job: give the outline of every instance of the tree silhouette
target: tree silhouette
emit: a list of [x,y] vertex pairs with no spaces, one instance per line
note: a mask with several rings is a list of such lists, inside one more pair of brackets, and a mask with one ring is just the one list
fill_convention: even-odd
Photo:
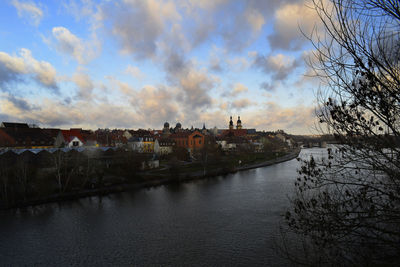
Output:
[[324,31],[316,28],[309,38],[315,49],[309,61],[315,75],[321,79],[322,89],[318,96],[320,105],[317,112],[322,132],[334,135],[341,145],[328,149],[326,156],[322,158],[311,157],[303,161],[296,183],[296,193],[291,206],[285,216],[290,230],[304,238],[305,249],[313,256],[302,262],[300,258],[295,259],[305,264],[376,265],[394,264],[400,260],[400,133],[400,5],[399,1],[367,0],[354,1],[348,0],[313,0],[313,7],[317,13]]

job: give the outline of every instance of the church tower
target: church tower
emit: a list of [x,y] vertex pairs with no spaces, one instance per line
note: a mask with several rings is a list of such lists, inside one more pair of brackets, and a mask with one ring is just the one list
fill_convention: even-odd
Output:
[[234,127],[232,119],[232,116],[230,116],[229,126],[229,130],[232,130]]
[[205,134],[207,133],[207,129],[206,128],[205,123],[203,123],[202,133]]
[[242,124],[241,123],[240,116],[238,116],[237,124],[236,128],[238,129],[242,129]]

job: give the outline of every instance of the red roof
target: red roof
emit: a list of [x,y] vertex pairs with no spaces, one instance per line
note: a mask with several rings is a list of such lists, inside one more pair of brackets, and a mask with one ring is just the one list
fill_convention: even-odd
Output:
[[191,132],[177,132],[179,133],[174,133],[169,136],[169,138],[173,139],[176,138],[186,138],[192,134]]
[[224,130],[221,135],[222,136],[246,136],[247,134],[247,129],[233,129],[231,130]]
[[82,142],[84,142],[84,138],[82,136],[80,132],[80,130],[76,129],[72,129],[70,130],[61,130],[63,137],[65,141],[70,142],[76,137]]

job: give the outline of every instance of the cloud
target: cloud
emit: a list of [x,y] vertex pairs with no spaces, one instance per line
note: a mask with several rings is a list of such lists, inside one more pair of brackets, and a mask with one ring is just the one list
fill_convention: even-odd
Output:
[[[184,112],[176,98],[179,92],[172,88],[161,86],[157,87],[148,85],[139,90],[132,93],[129,98],[130,104],[107,102],[98,102],[94,103],[86,100],[80,100],[75,102],[65,103],[52,99],[43,98],[34,105],[29,102],[33,101],[27,98],[4,95],[0,98],[0,118],[18,121],[24,121],[48,127],[79,127],[95,129],[99,127],[106,128],[131,128],[142,127],[161,128],[164,121],[179,121],[188,127],[192,125],[199,128],[204,121],[208,127],[216,126],[226,128],[230,115],[236,115],[227,110],[226,102],[219,108],[202,112],[194,119]],[[251,101],[247,99],[241,99],[234,104],[239,107],[241,117],[243,124],[246,128],[253,128],[269,130],[283,129],[290,133],[309,133],[315,120],[314,108],[300,105],[291,107],[283,107],[276,103],[270,102],[258,107],[257,110],[245,109]]]
[[153,0],[146,1],[136,0],[127,0],[119,3],[114,2],[103,6],[102,11],[102,19],[105,24],[110,26],[109,31],[117,40],[121,46],[122,52],[131,54],[140,59],[154,57],[157,51],[157,42],[163,33],[170,28],[168,24],[173,23],[179,20],[180,16],[174,3],[170,1],[166,2]]
[[28,19],[33,25],[37,26],[41,23],[40,22],[43,17],[43,10],[37,6],[34,2],[25,2],[17,0],[13,0],[11,3],[17,10],[18,16],[21,17]]
[[307,4],[310,0],[304,0],[299,3],[289,3],[281,7],[275,11],[275,15],[274,30],[272,34],[267,37],[272,49],[299,50],[308,41],[303,35],[309,36],[319,21],[318,16],[314,10]]
[[216,126],[220,128],[228,128],[229,120],[229,114],[224,110],[217,110],[215,111],[208,111],[201,113],[199,118],[197,122],[198,123],[193,126],[197,126],[200,128],[202,125],[202,123],[205,123],[206,127],[209,128]]
[[209,69],[214,72],[221,73],[225,71],[232,72],[242,72],[246,70],[250,65],[247,57],[239,56],[234,56],[230,54],[228,50],[220,47],[213,46],[210,53],[209,58]]
[[219,107],[221,110],[226,110],[230,107],[229,106],[228,102],[224,102],[220,104]]
[[58,89],[56,78],[56,70],[49,62],[36,60],[32,55],[30,50],[23,48],[20,51],[20,57],[16,56],[11,56],[4,52],[0,52],[0,84],[4,84],[19,80],[24,78],[28,75],[33,76],[34,80],[45,87],[54,89]]
[[70,56],[76,60],[80,64],[85,64],[97,56],[101,46],[97,39],[96,35],[93,35],[93,39],[89,41],[83,41],[64,27],[53,27],[52,32],[53,36],[56,41],[56,45],[55,43],[56,48],[59,52],[64,53]]
[[23,116],[26,114],[28,114],[38,108],[32,105],[25,99],[21,97],[16,97],[8,93],[4,93],[0,95],[1,96],[0,101],[0,114],[7,114],[7,116],[14,118],[14,117],[18,117]]
[[275,91],[275,86],[270,83],[266,82],[262,82],[260,85],[260,88],[266,90],[267,92],[271,92]]
[[14,107],[20,110],[25,111],[31,111],[37,107],[35,107],[33,106],[24,99],[19,97],[16,97],[12,95],[8,95],[7,97],[8,101],[12,103]]
[[289,56],[282,54],[278,54],[272,55],[267,56],[257,55],[253,64],[267,74],[271,74],[272,81],[283,81],[287,79],[290,74],[292,74],[295,69],[301,65],[302,59],[295,59]]
[[250,8],[246,10],[244,15],[247,21],[251,27],[253,32],[257,32],[261,30],[262,27],[265,23],[265,19],[258,9]]
[[258,18],[251,15],[253,11],[249,8],[244,11],[244,13],[237,13],[234,17],[225,13],[221,19],[219,28],[219,32],[222,37],[224,41],[225,47],[230,51],[237,52],[241,51],[252,43],[256,37],[257,37],[263,23],[257,25],[258,21],[263,20],[261,13],[257,12],[259,16]]
[[225,46],[225,48],[232,52],[238,52],[249,46],[255,39],[259,37],[263,27],[267,24],[274,11],[284,3],[296,1],[298,0],[287,0],[284,2],[280,0],[271,0],[267,1],[253,0],[249,0],[245,2],[241,1],[230,1],[218,7],[220,8],[214,12],[214,16],[207,16],[212,19],[216,29],[215,32],[223,38]]
[[236,83],[233,88],[233,89],[231,93],[232,96],[236,96],[241,93],[247,92],[248,90],[248,88],[244,85],[240,83]]
[[204,9],[211,10],[215,9],[220,6],[227,3],[229,1],[227,0],[204,0],[200,1],[194,0],[189,0],[186,6],[186,8],[190,8],[192,13],[194,8],[199,8]]
[[129,107],[125,108],[135,112],[135,117],[136,121],[141,122],[140,127],[161,127],[165,121],[178,120],[182,121],[184,105],[178,102],[178,95],[182,95],[177,87],[173,87],[162,85],[145,85],[139,90],[137,90],[127,83],[120,81],[113,77],[107,77],[116,91],[113,91],[120,94],[122,100],[119,104],[123,105],[125,99]]
[[144,75],[141,71],[137,66],[128,65],[125,70],[124,73],[128,74],[138,79],[142,79],[144,76]]
[[282,129],[289,133],[298,134],[307,134],[313,131],[313,128],[316,122],[315,112],[315,108],[301,105],[290,107],[283,107],[274,102],[267,102],[264,107],[241,116],[243,122],[250,127],[254,127],[258,129],[273,130]]
[[75,58],[78,62],[83,62],[84,48],[82,41],[76,36],[70,32],[67,28],[61,27],[54,27],[52,30],[53,35],[58,42],[57,45],[57,49],[62,52],[70,55]]
[[164,122],[169,120],[176,119],[181,117],[179,108],[175,101],[175,95],[167,88],[163,87],[157,88],[153,86],[147,85],[142,88],[135,97],[134,96],[131,100],[132,105],[136,107],[139,115],[147,121],[146,125],[159,125],[161,129],[161,127]]
[[94,88],[94,85],[91,79],[88,74],[81,71],[77,71],[72,77],[72,81],[75,83],[79,90],[78,95],[78,97],[86,99],[90,99],[92,96],[92,92]]
[[249,63],[246,57],[236,57],[230,58],[232,57],[228,57],[226,58],[226,62],[228,65],[230,70],[238,72],[242,72],[243,71],[249,67]]
[[323,73],[322,69],[318,68],[319,67],[314,68],[311,66],[318,66],[317,61],[318,61],[317,56],[317,52],[314,50],[306,50],[302,52],[302,57],[301,55],[302,60],[306,63],[305,66],[304,72],[295,84],[297,88],[301,88],[305,86],[303,85],[309,84],[310,87],[317,88],[323,83],[326,82],[320,78],[325,76],[325,73]]
[[7,83],[12,81],[16,81],[21,75],[22,74],[26,74],[28,71],[25,63],[23,58],[19,57],[14,57],[4,52],[0,52],[0,85],[3,85]]
[[36,80],[41,84],[46,86],[47,87],[57,89],[56,75],[56,71],[54,67],[48,62],[44,61],[38,61],[34,58],[33,58],[30,50],[26,49],[21,49],[20,53],[24,60],[26,64],[28,69],[34,76],[35,80]]
[[[94,103],[78,101],[73,104],[68,104],[52,99],[45,98],[40,100],[40,105],[31,107],[28,113],[26,105],[30,105],[28,99],[18,98],[16,102],[15,99],[2,97],[0,100],[0,117],[8,118],[15,121],[28,122],[47,127],[79,127],[95,129],[99,127],[105,128],[126,127],[132,128],[132,125],[138,125],[143,123],[143,120],[129,107],[116,104],[102,102],[98,103]],[[116,114],[118,114],[118,119],[116,119]]]
[[136,93],[134,88],[127,83],[119,81],[120,80],[115,80],[118,90],[122,93],[124,97],[134,97],[135,93]]
[[220,58],[214,57],[210,59],[210,64],[209,66],[210,70],[211,70],[215,72],[221,73],[223,70],[223,68],[222,63]]
[[166,75],[167,80],[170,86],[176,88],[177,94],[177,100],[187,112],[188,116],[195,118],[199,115],[196,113],[200,110],[211,106],[212,100],[208,93],[217,85],[219,81],[217,77],[209,74],[207,70],[203,68],[202,69],[198,68],[197,64],[191,60],[185,60],[183,53],[175,49],[169,49],[165,51],[165,55],[163,65]]
[[181,75],[179,78],[179,84],[183,92],[183,103],[192,109],[200,108],[209,106],[211,103],[211,99],[207,92],[214,87],[214,80],[208,76],[208,75],[205,71],[197,70],[192,68],[187,70],[185,75]]
[[[100,12],[97,17],[109,34],[115,38],[120,46],[121,52],[132,55],[137,59],[153,59],[157,56],[162,56],[163,45],[176,46],[178,50],[184,50],[188,52],[205,43],[212,40],[222,40],[223,47],[232,53],[240,51],[249,46],[260,34],[263,28],[269,21],[275,9],[282,5],[282,1],[278,0],[267,1],[251,0],[245,2],[239,1],[173,1],[151,0],[147,1],[135,0],[126,0],[124,1],[107,1],[99,6]],[[287,0],[286,3],[298,0]],[[215,65],[217,71],[219,66]]]
[[63,1],[63,5],[65,9],[66,12],[72,14],[75,18],[78,21],[82,19],[87,18],[95,14],[96,5],[94,4],[92,0],[81,0],[78,2],[74,0],[70,0],[67,2]]
[[253,104],[253,102],[246,98],[243,98],[232,102],[231,105],[234,108],[238,110],[244,109],[248,107]]

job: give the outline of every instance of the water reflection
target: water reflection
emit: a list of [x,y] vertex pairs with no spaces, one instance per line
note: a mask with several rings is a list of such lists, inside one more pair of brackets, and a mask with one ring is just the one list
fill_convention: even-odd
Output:
[[[80,200],[36,206],[31,208],[2,212],[0,223],[0,256],[3,265],[127,265],[278,265],[286,263],[270,248],[278,234],[278,227],[292,191],[298,165],[296,159],[282,164],[237,173],[223,177],[193,181],[189,183],[173,184],[105,196],[84,198]],[[305,150],[302,154],[307,155],[312,150]],[[311,153],[320,152],[314,148]]]

